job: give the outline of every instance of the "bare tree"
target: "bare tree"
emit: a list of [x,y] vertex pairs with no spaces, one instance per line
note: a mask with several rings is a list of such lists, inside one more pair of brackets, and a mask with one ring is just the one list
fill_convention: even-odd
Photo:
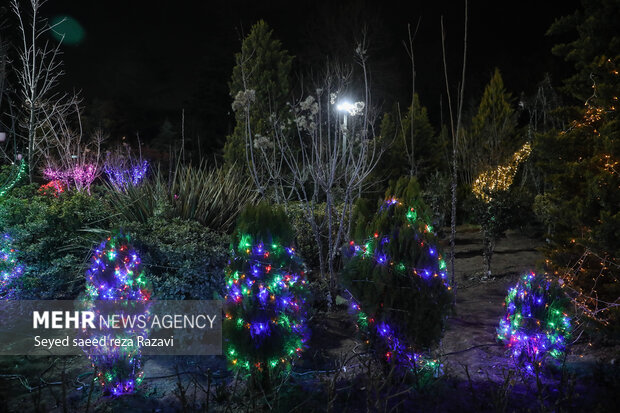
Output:
[[22,9],[20,0],[11,0],[11,5],[13,12],[17,18],[21,44],[18,47],[18,60],[16,75],[19,84],[17,113],[20,136],[27,144],[27,161],[31,182],[33,170],[44,150],[51,131],[43,127],[49,116],[51,110],[55,111],[62,117],[68,115],[75,107],[74,95],[69,95],[55,92],[54,89],[63,73],[60,48],[61,42],[55,45],[46,39],[46,34],[57,25],[50,26],[46,20],[40,16],[40,9],[45,4],[46,0],[26,0],[29,10]]
[[[380,154],[375,142],[373,125],[375,116],[372,110],[368,80],[366,46],[363,41],[356,49],[356,58],[362,70],[364,82],[364,101],[349,106],[344,119],[336,110],[339,97],[343,96],[350,85],[352,71],[342,66],[330,64],[313,94],[309,94],[295,106],[296,141],[281,133],[275,134],[275,142],[285,163],[288,174],[283,175],[283,188],[290,188],[303,207],[305,215],[312,228],[319,252],[324,250],[324,238],[326,238],[326,257],[320,257],[321,273],[328,273],[330,290],[328,300],[330,304],[336,288],[336,260],[345,238],[349,236],[354,202],[361,194],[364,182],[377,164]],[[327,228],[322,232],[314,211],[320,201],[325,201],[326,209],[325,218]],[[287,128],[273,128],[277,131],[283,131]],[[346,115],[350,118],[345,123]]]
[[[41,150],[45,165],[42,173],[49,179],[62,181],[68,188],[72,186],[78,191],[85,191],[89,193],[92,182],[101,174],[103,159],[101,147],[105,137],[101,130],[96,130],[90,137],[85,138],[82,125],[78,98],[72,98],[74,106],[71,111],[57,111],[55,107],[43,108],[42,112],[45,116],[42,120],[41,126],[49,131],[45,143]],[[68,114],[74,114],[74,120]]]
[[466,68],[467,46],[468,0],[465,0],[465,15],[463,47],[463,56],[461,80],[457,92],[456,123],[453,108],[450,90],[450,85],[448,79],[448,71],[445,46],[445,37],[446,37],[442,15],[441,22],[442,51],[446,88],[450,119],[450,128],[452,139],[452,162],[451,203],[451,225],[450,248],[451,281],[455,294],[457,288],[454,263],[455,257],[456,217],[457,195],[457,149],[459,142],[459,138],[462,133],[462,114]]
[[[380,151],[375,144],[373,127],[376,115],[372,110],[365,39],[357,46],[355,56],[361,70],[364,85],[363,96],[364,101],[348,105],[344,115],[336,109],[351,86],[353,69],[339,64],[328,64],[324,73],[315,84],[314,92],[304,94],[296,103],[290,104],[293,118],[279,119],[274,112],[270,117],[272,136],[259,136],[252,133],[252,126],[249,120],[249,110],[256,97],[252,90],[239,91],[233,105],[236,111],[243,110],[245,115],[246,159],[254,182],[261,195],[270,197],[278,203],[284,203],[296,199],[302,206],[304,214],[312,229],[319,254],[320,272],[328,275],[330,290],[328,302],[332,300],[336,285],[336,261],[345,238],[349,236],[354,202],[361,194],[365,181],[378,162]],[[321,225],[315,213],[318,205],[325,202],[325,228]]]
[[416,159],[415,150],[414,114],[415,106],[415,80],[416,76],[415,65],[415,57],[413,47],[413,42],[418,31],[421,20],[419,18],[414,34],[411,33],[411,25],[408,23],[408,41],[403,43],[404,46],[411,63],[411,75],[412,83],[411,102],[409,118],[410,118],[409,142],[407,142],[404,129],[400,107],[398,112],[399,116],[399,125],[400,125],[407,159],[409,164],[409,175],[413,176],[417,175],[418,169],[418,164]]

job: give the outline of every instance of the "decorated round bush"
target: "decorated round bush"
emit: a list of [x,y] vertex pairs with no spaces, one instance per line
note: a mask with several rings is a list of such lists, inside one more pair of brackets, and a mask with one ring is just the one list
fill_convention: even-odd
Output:
[[224,322],[225,350],[231,369],[248,372],[261,381],[261,385],[269,387],[269,377],[286,368],[300,355],[307,343],[309,330],[306,325],[307,307],[306,301],[308,296],[304,265],[292,244],[293,232],[282,209],[274,209],[266,204],[245,208],[239,219],[231,249],[232,258],[226,272],[225,318]]
[[[148,307],[143,304],[149,301],[152,291],[145,273],[142,269],[139,254],[132,246],[128,235],[119,234],[106,239],[95,249],[91,261],[91,266],[86,273],[86,296],[83,302],[84,308],[98,313],[102,306],[101,301],[114,301],[122,313],[126,312],[148,311]],[[143,379],[140,351],[138,346],[109,346],[100,348],[94,346],[85,350],[97,372],[95,379],[102,386],[104,394],[116,396],[134,392]],[[87,337],[99,339],[104,336],[123,339],[131,338],[134,342],[137,335],[146,336],[149,332],[136,326],[119,330],[108,329]]]
[[367,237],[357,236],[357,241],[351,240],[345,252],[347,260],[341,279],[346,289],[352,311],[356,314],[358,326],[378,355],[387,362],[409,368],[438,368],[437,362],[421,356],[438,343],[443,333],[445,322],[452,308],[453,296],[449,285],[446,264],[422,202],[417,199],[417,183],[413,180],[399,180],[395,192],[403,196],[399,198],[390,197],[385,200],[370,223],[360,230],[366,230]]
[[567,311],[569,307],[569,299],[559,284],[546,275],[536,275],[532,273],[522,276],[514,287],[510,288],[504,304],[506,312],[499,325],[498,331],[498,340],[504,343],[516,365],[530,373],[538,371],[547,361],[560,359],[565,355],[571,331],[571,322]]
[[23,273],[23,266],[19,264],[16,251],[13,247],[13,241],[10,235],[5,233],[0,238],[0,299],[15,299],[17,298],[15,282]]

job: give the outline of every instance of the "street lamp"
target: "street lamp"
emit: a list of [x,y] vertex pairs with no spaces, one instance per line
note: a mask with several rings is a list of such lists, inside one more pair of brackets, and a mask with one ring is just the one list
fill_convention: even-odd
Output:
[[348,101],[341,101],[336,107],[337,111],[343,112],[344,119],[343,126],[343,151],[346,151],[347,127],[347,115],[354,116],[361,114],[363,110],[365,105],[363,101],[352,103]]

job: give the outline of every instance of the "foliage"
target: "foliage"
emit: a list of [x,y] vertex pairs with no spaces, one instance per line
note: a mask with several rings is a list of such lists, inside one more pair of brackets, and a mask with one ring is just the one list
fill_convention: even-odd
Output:
[[36,184],[13,189],[10,195],[0,200],[0,227],[13,235],[15,248],[21,251],[24,271],[17,288],[19,296],[23,299],[73,299],[83,289],[83,274],[86,268],[85,260],[91,248],[109,225],[111,214],[98,194],[89,195],[72,191],[61,193],[58,198],[38,195]]
[[441,232],[443,227],[447,225],[451,212],[451,202],[450,179],[449,175],[436,170],[430,176],[426,182],[422,195],[425,202],[428,205],[431,212],[431,222],[438,232]]
[[585,104],[580,107],[565,107],[565,112],[573,114],[571,124],[562,131],[551,131],[537,136],[534,147],[537,163],[543,173],[545,190],[537,205],[538,212],[545,218],[551,242],[545,252],[550,269],[567,280],[567,285],[578,294],[578,303],[585,314],[604,324],[614,321],[618,330],[618,311],[600,311],[617,305],[620,299],[620,166],[620,119],[618,115],[618,100],[620,96],[620,34],[617,23],[620,13],[620,4],[616,1],[594,0],[581,0],[582,8],[571,15],[557,20],[549,30],[549,34],[562,34],[571,40],[556,45],[552,51],[574,64],[575,71],[565,82],[565,91]]
[[249,119],[254,135],[269,136],[272,125],[271,115],[282,116],[285,111],[290,89],[290,74],[293,57],[283,48],[281,42],[272,36],[273,32],[263,20],[259,20],[242,42],[241,51],[235,55],[236,64],[233,70],[232,77],[229,85],[231,98],[235,101],[233,105],[236,115],[236,124],[232,134],[227,137],[224,149],[224,157],[227,167],[246,165],[246,126],[245,111],[241,108],[249,106]]
[[505,302],[506,313],[500,321],[498,332],[498,339],[505,344],[516,365],[531,374],[539,372],[543,364],[547,362],[548,356],[558,359],[565,355],[571,331],[570,319],[567,313],[569,304],[569,300],[559,284],[548,276],[531,273],[522,276],[516,285],[509,289]]
[[195,221],[158,216],[149,218],[146,222],[128,222],[120,225],[124,232],[132,236],[135,245],[141,252],[143,265],[148,268],[153,287],[154,294],[159,300],[177,300],[181,299],[208,300],[220,298],[224,281],[224,269],[228,260],[227,247],[230,241],[229,237],[213,231]]
[[426,214],[424,205],[419,196],[419,187],[415,178],[401,178],[396,183],[394,196],[382,203],[376,215],[364,229],[365,237],[357,232],[364,227],[359,221],[356,227],[356,242],[351,241],[348,251],[351,258],[343,271],[342,280],[365,313],[371,315],[378,328],[382,323],[386,323],[416,351],[426,350],[437,343],[442,336],[446,318],[452,307],[452,295],[448,286],[446,264],[436,245],[437,240]]
[[379,143],[386,148],[378,164],[375,174],[377,180],[395,181],[402,176],[416,176],[422,181],[429,179],[432,172],[444,169],[444,155],[447,139],[438,139],[428,117],[427,108],[421,104],[419,97],[416,93],[413,104],[403,116],[398,107],[384,115],[381,124]]
[[[326,251],[325,244],[322,252],[319,251],[311,224],[307,220],[305,208],[300,202],[289,202],[286,206],[286,213],[295,233],[295,243],[299,254],[303,257],[305,262],[309,269],[316,270],[320,270],[319,255],[321,253],[325,255]],[[314,218],[319,228],[320,233],[322,238],[327,238],[328,234],[328,224],[326,214],[326,205],[324,202],[315,204],[313,210]],[[342,211],[343,205],[339,204],[333,210],[333,219],[336,220],[338,211]],[[331,236],[335,239],[338,228],[333,227]],[[347,214],[344,225],[348,226],[349,220]]]
[[306,299],[307,295],[304,265],[291,244],[293,233],[282,208],[271,208],[266,202],[253,207],[247,207],[240,217],[231,247],[232,259],[226,270],[226,298],[224,328],[226,339],[226,352],[231,368],[250,372],[256,384],[270,389],[270,376],[290,366],[290,362],[299,356],[306,345],[308,334],[305,319],[307,311]]
[[496,166],[516,150],[519,144],[516,134],[517,121],[515,112],[511,106],[511,95],[505,90],[503,80],[497,67],[494,73],[486,87],[476,113],[472,119],[471,129],[466,133],[459,147],[460,167],[463,181],[468,184],[472,183],[474,178],[482,171]]
[[595,87],[593,96],[588,100],[579,117],[573,121],[568,129],[561,132],[553,131],[537,136],[534,148],[538,165],[544,173],[545,192],[539,199],[537,210],[546,223],[551,242],[545,252],[551,270],[561,275],[571,272],[571,268],[585,252],[591,251],[605,260],[610,271],[605,277],[600,277],[601,265],[599,259],[586,260],[580,268],[579,273],[569,277],[572,281],[571,288],[591,296],[590,310],[600,307],[597,301],[613,303],[619,299],[620,273],[620,169],[617,164],[620,159],[620,119],[618,115],[617,98],[620,93],[620,79],[615,66],[606,62],[599,67],[608,71],[603,83],[606,87],[602,91]]
[[246,204],[254,201],[258,195],[252,191],[248,177],[242,177],[232,168],[209,168],[205,165],[195,166],[191,165],[180,165],[172,175],[170,180],[158,169],[140,186],[128,186],[121,193],[110,185],[108,193],[111,208],[117,211],[125,220],[145,223],[148,219],[158,215],[181,218],[187,220],[195,220],[212,229],[219,231],[228,231],[234,223],[240,211]]
[[[150,298],[152,293],[146,274],[142,269],[140,255],[131,245],[129,236],[120,234],[106,238],[95,250],[91,259],[91,267],[86,273],[86,296],[84,300],[84,308],[94,312],[98,312],[97,300],[119,300],[117,305],[127,309],[132,305],[132,301],[147,302]],[[97,373],[95,379],[102,387],[105,395],[112,395],[116,396],[134,392],[143,379],[143,374],[139,346],[106,346],[96,350],[91,347],[85,349]],[[103,337],[107,339],[134,339],[138,335],[146,336],[148,329],[133,327],[115,331],[111,328],[94,337],[99,340]]]
[[575,73],[565,80],[565,91],[580,101],[586,100],[591,94],[590,84],[593,74],[600,86],[601,80],[606,74],[601,72],[601,64],[608,59],[618,62],[620,57],[620,32],[617,27],[620,19],[620,3],[616,1],[600,0],[581,0],[581,10],[576,10],[573,14],[556,19],[549,29],[547,34],[554,35],[572,36],[572,40],[556,44],[553,48],[553,53],[574,64]]

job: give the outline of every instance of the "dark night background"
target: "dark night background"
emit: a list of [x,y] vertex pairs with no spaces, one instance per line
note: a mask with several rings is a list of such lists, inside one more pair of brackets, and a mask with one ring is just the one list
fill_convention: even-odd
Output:
[[[454,82],[458,81],[462,51],[463,21],[463,2],[449,1],[419,2],[327,1],[238,1],[166,2],[113,0],[94,2],[72,1],[49,1],[43,10],[47,17],[70,16],[83,26],[86,35],[80,44],[63,46],[66,74],[62,88],[82,90],[87,114],[105,127],[114,139],[139,132],[144,142],[158,134],[166,118],[178,133],[182,108],[186,110],[186,131],[188,135],[199,136],[204,148],[217,152],[233,124],[228,87],[235,54],[240,48],[240,39],[258,19],[263,19],[273,28],[275,36],[295,58],[295,71],[300,75],[320,66],[327,55],[350,60],[361,27],[368,26],[374,100],[386,110],[396,101],[406,102],[410,93],[410,66],[402,42],[407,38],[407,23],[414,25],[421,19],[415,42],[417,85],[423,104],[429,107],[432,122],[439,124],[439,96],[445,91],[441,60],[440,15],[444,16],[447,35],[449,68]],[[550,74],[554,83],[559,84],[570,67],[551,53],[551,46],[560,39],[545,36],[546,31],[555,18],[572,13],[578,6],[578,1],[470,1],[466,99],[466,108],[475,106],[494,68],[500,67],[508,90],[517,98],[522,92],[531,94],[546,72]]]

